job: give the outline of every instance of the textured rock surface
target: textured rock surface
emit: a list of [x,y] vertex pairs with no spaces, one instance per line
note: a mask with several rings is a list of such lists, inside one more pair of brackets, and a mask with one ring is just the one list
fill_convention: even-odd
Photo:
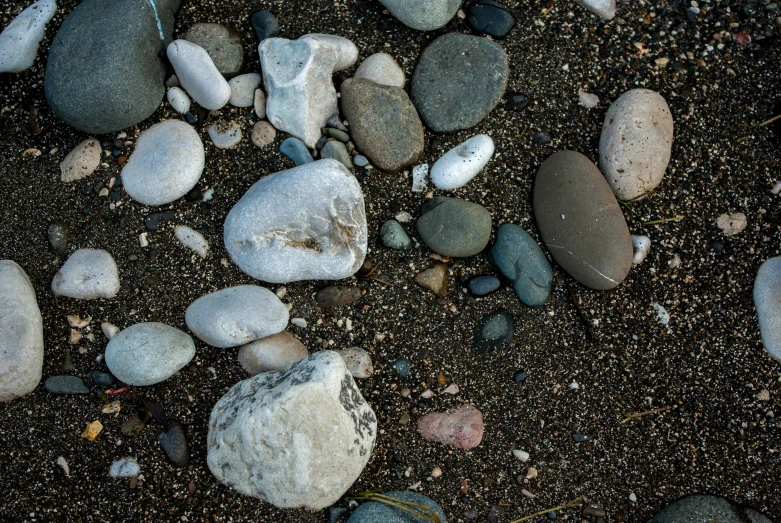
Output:
[[238,123],[232,120],[230,121],[221,120],[209,126],[208,131],[209,136],[215,146],[220,149],[229,149],[235,147],[241,141],[242,137],[241,128]]
[[56,9],[56,0],[39,0],[25,9],[10,22],[0,34],[0,73],[12,72],[18,73],[30,68],[33,64],[36,57],[40,41],[43,37],[46,25],[52,18]]
[[774,358],[781,361],[781,257],[775,257],[767,260],[760,266],[754,283],[753,298],[759,321],[759,326],[763,344],[768,353]]
[[421,215],[416,222],[417,230],[425,244],[440,255],[455,257],[467,257],[477,254],[485,248],[490,238],[491,230],[491,214],[483,207],[474,203],[454,198],[444,197],[435,197],[423,205],[421,209]]
[[383,245],[389,248],[400,250],[408,249],[414,246],[413,242],[400,223],[395,220],[387,220],[381,227],[379,232],[381,241]]
[[648,523],[709,523],[713,522],[724,523],[773,523],[768,518],[752,510],[733,505],[725,499],[709,495],[693,495],[678,500],[669,505],[651,519]]
[[217,110],[226,105],[231,97],[231,88],[223,76],[218,70],[208,53],[200,46],[186,40],[178,39],[167,46],[167,56],[176,73],[178,79],[185,91],[201,106],[210,110]]
[[61,181],[66,182],[76,181],[90,175],[96,170],[100,163],[102,149],[99,141],[93,138],[89,138],[76,146],[63,160],[60,165],[61,175]]
[[[361,504],[352,514],[346,523],[420,523],[420,519],[412,516],[408,513],[384,503],[374,502],[367,502]],[[407,491],[392,491],[384,493],[387,496],[412,503],[423,504],[430,508],[439,518],[441,523],[447,523],[447,518],[439,505],[432,499],[419,493]]]
[[214,23],[196,23],[190,27],[182,38],[201,47],[206,51],[219,72],[229,78],[236,75],[241,71],[244,61],[244,52],[241,39],[238,33],[220,24]]
[[407,26],[420,31],[432,31],[445,25],[454,17],[463,0],[379,0],[389,10],[392,15]]
[[472,137],[447,152],[436,161],[431,169],[431,180],[437,188],[445,190],[454,189],[464,186],[484,168],[492,157],[495,148],[493,141],[489,135],[481,134]]
[[354,77],[369,80],[381,85],[385,85],[395,87],[403,87],[406,79],[404,72],[399,66],[393,57],[385,53],[376,53],[366,58],[356,70]]
[[238,360],[247,373],[253,376],[265,372],[277,372],[285,369],[294,363],[308,356],[308,350],[294,335],[287,331],[283,332],[257,340],[241,347],[238,353]]
[[276,130],[268,121],[261,120],[254,124],[251,135],[251,140],[254,145],[261,148],[267,147],[273,143],[276,137]]
[[497,230],[495,243],[489,252],[489,257],[503,275],[512,281],[514,290],[521,302],[530,307],[542,306],[549,298],[552,290],[553,276],[551,265],[539,245],[525,230],[513,224],[503,224]]
[[96,249],[79,249],[72,254],[53,278],[51,288],[56,295],[79,299],[113,298],[119,291],[120,285],[118,270],[117,266],[112,256],[104,250]]
[[466,405],[444,413],[437,412],[426,415],[418,421],[418,431],[424,439],[455,446],[464,449],[470,449],[476,447],[481,442],[484,428],[482,415],[478,409],[471,405]]
[[574,0],[580,5],[604,19],[610,20],[615,16],[616,10],[616,0]]
[[[233,78],[228,82],[231,89],[231,94],[229,102],[232,106],[239,107],[254,107],[257,89],[263,79],[259,73],[247,73]],[[259,119],[265,115],[258,115]]]
[[334,351],[341,356],[345,363],[347,369],[354,378],[364,379],[373,376],[374,370],[370,354],[362,348],[358,347],[352,347],[347,349]]

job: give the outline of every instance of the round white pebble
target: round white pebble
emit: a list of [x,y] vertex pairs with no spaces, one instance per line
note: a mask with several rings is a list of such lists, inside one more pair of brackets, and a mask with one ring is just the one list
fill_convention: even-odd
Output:
[[72,254],[53,278],[51,287],[54,294],[78,299],[112,298],[119,292],[120,284],[117,266],[113,258],[108,252],[98,249],[79,249]]
[[491,158],[495,150],[493,141],[488,135],[483,134],[474,136],[443,155],[433,166],[431,170],[431,178],[436,187],[445,190],[458,188],[464,186],[482,170]]
[[386,85],[396,87],[403,87],[405,82],[405,75],[403,71],[392,57],[385,53],[376,53],[366,58],[357,69],[355,73],[355,78],[364,78],[381,85]]
[[189,111],[191,103],[189,98],[185,92],[179,87],[171,87],[167,92],[167,100],[175,110],[181,114],[187,113]]
[[250,107],[254,106],[255,96],[255,92],[261,82],[261,75],[257,73],[249,73],[234,77],[228,82],[231,90],[231,94],[229,102],[233,107]]
[[224,149],[232,148],[240,142],[242,138],[242,134],[240,126],[234,121],[226,122],[222,120],[211,125],[208,129],[208,133],[212,141],[217,148]]

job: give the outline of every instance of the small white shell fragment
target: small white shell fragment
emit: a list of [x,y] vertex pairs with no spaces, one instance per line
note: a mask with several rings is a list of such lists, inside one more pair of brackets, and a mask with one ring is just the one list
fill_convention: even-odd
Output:
[[600,101],[598,96],[594,94],[588,93],[579,88],[579,101],[580,105],[588,109],[598,106]]
[[458,393],[460,389],[457,383],[451,383],[448,387],[443,390],[442,391],[443,394],[449,394],[454,395]]
[[429,172],[429,168],[428,164],[420,164],[422,165],[415,166],[412,171],[412,192],[424,192],[427,187],[427,180]]
[[127,457],[129,458],[123,458],[114,462],[110,467],[109,474],[112,478],[126,478],[139,476],[140,468],[135,459]]
[[651,245],[651,241],[649,237],[644,235],[632,235],[631,238],[634,250],[633,265],[637,265],[643,262],[650,250]]
[[210,201],[213,197],[214,193],[214,189],[212,188],[208,188],[203,194],[202,201]]
[[482,134],[472,137],[447,152],[435,162],[431,170],[431,180],[437,188],[445,190],[454,189],[464,186],[482,170],[492,157],[495,149],[494,143],[490,136]]
[[139,234],[139,242],[141,248],[146,247],[149,245],[146,232]]
[[573,380],[569,385],[568,388],[572,390],[578,390],[580,386],[579,385],[576,381]]
[[523,462],[527,462],[530,457],[529,453],[522,450],[521,450],[516,449],[512,451],[513,455],[519,460]]
[[653,307],[657,315],[659,322],[663,325],[668,325],[670,320],[670,316],[666,309],[662,305],[658,303],[653,303]]
[[101,329],[103,333],[108,340],[111,340],[114,336],[120,332],[120,329],[116,326],[108,322],[102,322],[101,325]]
[[70,477],[70,473],[69,466],[66,460],[63,456],[59,456],[56,461],[56,464],[61,467],[63,471],[67,477]]
[[421,394],[421,398],[428,399],[434,396],[434,392],[432,390],[428,389]]
[[307,327],[307,323],[305,319],[301,318],[294,318],[290,320],[290,323],[297,327],[301,328],[305,328]]
[[205,259],[207,257],[209,249],[209,245],[205,238],[197,231],[186,226],[178,225],[175,229],[175,235],[184,246],[189,248],[197,253],[200,257]]
[[185,91],[178,87],[171,87],[167,92],[167,100],[176,111],[181,114],[187,113],[190,109],[191,102]]
[[717,225],[723,232],[727,236],[732,236],[737,234],[744,230],[747,226],[747,218],[745,214],[739,212],[728,215],[729,214],[724,214],[720,215],[717,220]]

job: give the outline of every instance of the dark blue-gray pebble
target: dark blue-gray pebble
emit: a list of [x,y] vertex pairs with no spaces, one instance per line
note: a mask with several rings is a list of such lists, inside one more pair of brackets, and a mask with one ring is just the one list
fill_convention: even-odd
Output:
[[76,376],[54,376],[47,379],[45,383],[45,387],[48,392],[55,394],[89,394],[89,389],[81,378]]
[[413,243],[409,236],[403,228],[400,223],[395,220],[388,220],[380,227],[380,240],[384,246],[392,249],[399,250],[410,249],[413,245]]
[[406,378],[409,376],[411,369],[411,365],[409,360],[405,358],[402,358],[397,360],[392,363],[391,368],[394,374],[401,378]]
[[542,250],[535,240],[523,229],[513,224],[502,224],[497,231],[495,245],[489,250],[489,257],[504,276],[513,281],[513,288],[520,301],[526,305],[532,307],[542,306],[549,298],[552,290],[553,274],[550,263]]
[[477,325],[474,332],[473,341],[473,347],[478,354],[497,348],[510,340],[514,331],[514,319],[510,313],[504,309],[500,309],[489,314],[483,317]]
[[467,284],[467,288],[471,295],[478,297],[486,296],[498,290],[501,284],[500,280],[494,276],[488,275],[479,275],[470,279]]
[[96,386],[102,389],[106,389],[116,384],[118,381],[115,376],[110,373],[96,370],[92,370],[87,373],[85,377],[95,383]]
[[314,161],[309,150],[303,142],[297,138],[291,137],[283,141],[280,147],[280,152],[293,161],[296,166],[303,165]]
[[592,438],[588,435],[576,433],[575,433],[573,435],[572,433],[572,438],[576,443],[580,443],[585,442],[590,440]]
[[469,7],[468,20],[470,26],[475,30],[482,33],[487,34],[495,38],[503,38],[508,34],[515,24],[515,20],[510,13],[503,9],[501,5],[491,0],[483,0],[474,3]]
[[259,42],[269,38],[273,38],[279,36],[280,32],[280,27],[279,23],[273,14],[266,10],[261,10],[253,14],[250,19],[251,25],[257,37]]
[[171,462],[178,467],[184,467],[188,465],[190,460],[190,456],[189,445],[185,435],[184,428],[178,421],[172,420],[168,420],[169,425],[167,430],[162,430],[157,437],[161,447]]
[[513,378],[515,382],[519,383],[525,381],[527,377],[527,373],[523,370],[519,370],[514,374]]
[[538,132],[532,136],[532,140],[534,144],[539,145],[546,145],[552,142],[551,135],[545,132]]
[[[422,518],[417,518],[397,508],[392,507],[384,503],[376,502],[366,502],[356,509],[346,523],[420,523]],[[439,518],[441,523],[447,523],[447,519],[444,513],[434,500],[428,497],[418,493],[407,491],[391,491],[384,494],[391,497],[401,500],[425,505],[434,511]]]

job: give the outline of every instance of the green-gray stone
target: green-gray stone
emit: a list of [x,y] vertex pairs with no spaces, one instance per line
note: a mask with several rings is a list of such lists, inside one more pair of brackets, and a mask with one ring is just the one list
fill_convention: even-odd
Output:
[[380,227],[380,237],[381,241],[384,246],[392,249],[401,250],[412,248],[413,243],[409,236],[403,228],[400,223],[395,220],[388,220]]
[[[384,503],[372,501],[364,503],[354,511],[346,523],[420,523],[421,519],[413,516],[399,509]],[[421,504],[425,505],[435,512],[439,518],[441,523],[447,523],[447,518],[442,510],[435,501],[428,497],[418,493],[407,491],[392,491],[384,493],[387,496],[409,502]]]
[[512,281],[514,290],[521,302],[530,307],[542,306],[549,298],[552,290],[553,274],[551,265],[537,242],[522,228],[513,224],[503,224],[497,230],[495,243],[489,252],[489,257],[503,275]]
[[48,392],[55,394],[89,394],[89,389],[81,378],[76,376],[54,376],[47,379],[45,383],[45,387]]
[[335,139],[345,143],[351,140],[349,134],[341,130],[333,128],[324,128],[325,134]]
[[489,242],[491,231],[491,215],[485,208],[480,205],[460,199],[447,197],[435,197],[423,205],[421,209],[421,214],[416,223],[417,231],[426,245],[440,255],[452,257],[466,257],[474,255],[482,251]]
[[514,319],[510,313],[504,309],[500,309],[489,314],[483,317],[475,328],[473,339],[473,347],[479,354],[497,348],[510,340],[514,332]]

